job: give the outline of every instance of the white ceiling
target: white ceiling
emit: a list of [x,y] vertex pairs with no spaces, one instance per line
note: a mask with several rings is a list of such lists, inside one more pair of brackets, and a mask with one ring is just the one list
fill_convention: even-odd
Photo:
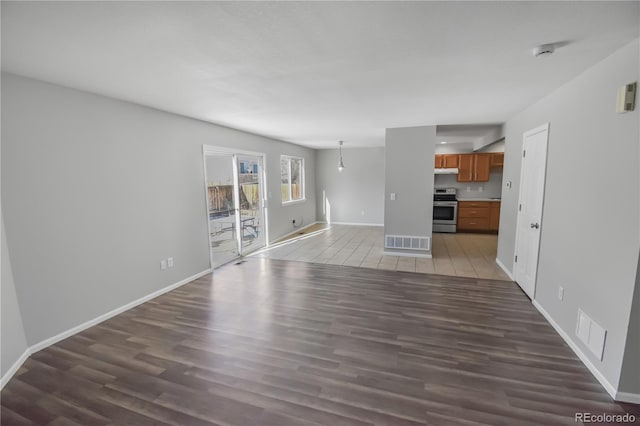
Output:
[[[426,125],[492,124],[502,122],[638,36],[640,4],[632,2],[206,2],[2,2],[2,70],[151,106],[156,108],[316,148],[336,147],[339,139],[345,140],[345,147],[384,145],[384,128]],[[535,45],[554,42],[568,42],[548,58],[533,58],[530,52]]]

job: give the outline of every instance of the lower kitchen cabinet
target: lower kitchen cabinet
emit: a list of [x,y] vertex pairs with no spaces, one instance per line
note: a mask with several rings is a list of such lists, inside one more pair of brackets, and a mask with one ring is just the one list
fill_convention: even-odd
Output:
[[492,201],[490,207],[489,230],[498,232],[499,228],[500,213],[501,203],[497,201]]
[[458,213],[457,230],[462,232],[467,231],[494,232],[498,230],[500,205],[500,201],[459,201],[458,206]]

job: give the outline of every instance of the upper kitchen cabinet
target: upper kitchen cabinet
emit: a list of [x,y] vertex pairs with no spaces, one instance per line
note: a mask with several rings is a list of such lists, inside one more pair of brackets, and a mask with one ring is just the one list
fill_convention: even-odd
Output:
[[491,168],[503,168],[504,164],[504,152],[499,152],[495,153],[491,153],[491,157],[490,164]]
[[483,153],[481,154],[460,154],[458,157],[458,171],[457,182],[484,182],[489,181],[491,165],[491,158],[492,154]]
[[458,160],[459,154],[436,154],[435,157],[435,162],[434,166],[436,169],[443,168],[458,168]]

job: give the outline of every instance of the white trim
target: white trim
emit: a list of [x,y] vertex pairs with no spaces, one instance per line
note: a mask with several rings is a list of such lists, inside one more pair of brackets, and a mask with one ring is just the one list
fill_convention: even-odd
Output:
[[321,222],[315,221],[310,224],[298,229],[296,229],[286,234],[284,234],[274,239],[276,240],[272,242],[268,242],[267,245],[269,247],[274,244],[276,244],[276,241],[290,236],[298,233],[309,227],[313,226],[313,225],[321,223],[325,223],[326,222]]
[[282,207],[283,206],[286,206],[298,204],[303,203],[307,201],[306,198],[296,199],[298,200],[285,201],[281,202]]
[[30,348],[26,348],[24,352],[14,363],[2,377],[0,380],[0,389],[4,388],[4,387],[14,375],[31,354]]
[[[288,190],[289,200],[281,200],[281,204],[282,206],[294,204],[306,201],[306,171],[305,158],[303,157],[292,156],[292,155],[280,154],[280,168],[282,164],[282,159],[285,158],[288,160]],[[293,200],[292,187],[292,160],[300,160],[301,164],[301,177],[301,189],[302,191],[301,198]]]
[[495,259],[496,263],[505,273],[512,281],[516,281],[514,279],[514,277],[511,272],[508,271],[508,270],[502,262],[497,258]]
[[33,354],[73,335],[109,319],[121,313],[137,306],[195,280],[207,274],[213,272],[211,268],[203,271],[142,297],[74,327],[33,345],[26,349],[22,356],[16,361],[0,380],[0,389],[3,388],[15,373],[31,354]]
[[213,154],[211,155],[220,154],[226,154],[231,155],[236,154],[252,156],[262,156],[266,157],[266,153],[262,152],[243,150],[227,147],[218,146],[203,144],[203,152],[206,154]]
[[636,394],[627,392],[617,392],[615,397],[614,398],[616,401],[630,403],[636,404],[640,404],[640,394]]
[[383,251],[384,256],[385,255],[403,257],[407,257],[428,258],[432,258],[432,254],[421,254],[413,253],[399,252],[395,252]]
[[331,222],[331,225],[339,225],[358,226],[368,226],[383,227],[384,225],[385,224],[373,223],[363,223],[345,222]]
[[555,321],[551,316],[535,299],[531,302],[535,308],[542,314],[549,323],[564,340],[578,357],[605,389],[610,396],[615,400],[617,396],[617,392],[615,388],[604,376],[579,347],[570,337]]
[[[525,151],[525,144],[527,137],[546,131],[544,170],[542,188],[541,213],[540,222],[544,223],[543,219],[544,213],[544,199],[546,187],[546,171],[548,159],[548,155],[549,133],[550,123],[548,122],[523,133],[522,142],[522,151]],[[516,222],[516,230],[514,252],[514,256],[517,256],[517,252],[519,247],[521,214],[519,207],[516,212],[517,213]],[[521,156],[520,171],[520,178],[518,196],[518,206],[522,205],[522,189],[524,182],[523,175],[524,171]],[[529,297],[534,301],[537,284],[538,263],[536,263],[533,281],[533,289]],[[518,272],[519,271],[517,262],[514,261],[513,268],[512,281],[517,282]],[[538,251],[536,260],[539,262],[540,254],[540,245],[542,228],[538,235]],[[518,284],[526,294],[528,292],[518,283]]]

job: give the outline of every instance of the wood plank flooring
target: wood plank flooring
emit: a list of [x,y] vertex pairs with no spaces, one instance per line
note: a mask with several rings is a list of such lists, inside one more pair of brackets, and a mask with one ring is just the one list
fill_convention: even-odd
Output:
[[574,425],[575,412],[610,413],[638,412],[637,406],[614,403],[513,282],[508,282],[255,258],[241,264],[229,264],[202,278],[115,317],[32,355],[1,393],[1,425],[317,425]]

